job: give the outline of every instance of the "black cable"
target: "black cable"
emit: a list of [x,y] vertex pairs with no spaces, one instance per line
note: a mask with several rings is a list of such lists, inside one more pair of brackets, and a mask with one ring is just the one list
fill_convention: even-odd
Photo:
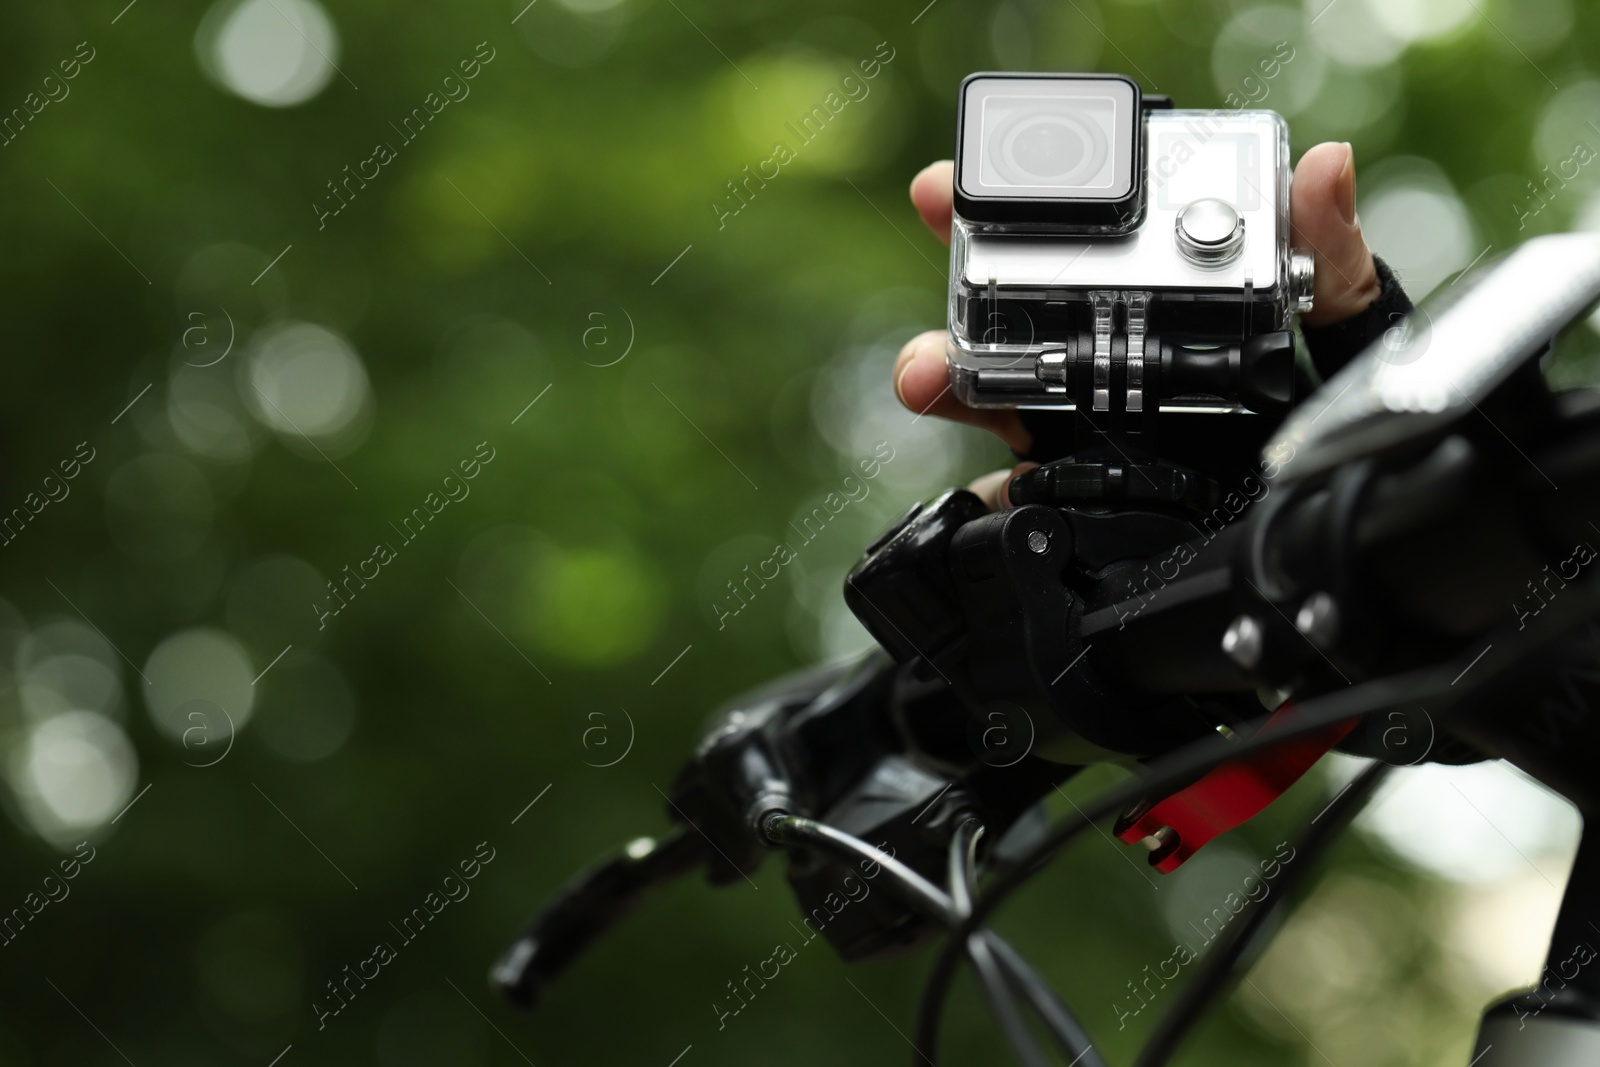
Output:
[[[1055,825],[982,895],[942,948],[928,975],[918,1015],[914,1044],[936,1054],[939,1017],[960,957],[960,945],[996,908],[1074,838],[1101,819],[1117,814],[1131,804],[1182,786],[1226,762],[1312,734],[1334,724],[1389,708],[1430,701],[1441,711],[1493,681],[1594,614],[1600,603],[1600,577],[1573,587],[1575,594],[1550,604],[1532,625],[1519,632],[1507,624],[1490,635],[1495,639],[1473,660],[1464,654],[1453,661],[1363,683],[1317,697],[1298,706],[1294,721],[1263,737],[1258,728],[1243,741],[1205,737],[1151,763],[1147,776],[1108,791],[1086,805],[1077,820],[1065,820]],[[1468,668],[1474,669],[1470,683],[1456,687]]]
[[[950,898],[913,869],[858,838],[823,823],[790,814],[772,819],[763,827],[768,838],[779,844],[796,844],[816,848],[850,859],[865,859],[879,866],[889,877],[888,885],[910,904],[951,928],[959,924],[962,918]],[[1051,1067],[1051,1062],[1035,1040],[1016,1003],[1004,969],[995,958],[991,947],[995,936],[987,932],[972,932],[965,938],[964,947],[1000,1027],[1026,1067]],[[912,1045],[920,1060],[931,1065],[934,1061]]]
[[1244,922],[1231,929],[1225,940],[1205,954],[1171,1009],[1165,1014],[1135,1060],[1134,1067],[1163,1067],[1212,1003],[1227,993],[1243,973],[1241,962],[1266,943],[1260,934],[1308,879],[1314,867],[1393,769],[1386,763],[1374,762],[1343,790],[1316,818],[1295,851],[1293,865],[1284,867],[1273,900],[1258,905]]
[[[957,926],[965,912],[917,872],[860,839],[822,823],[796,816],[782,816],[769,821],[764,832],[776,843],[801,844],[832,852],[848,859],[864,859],[883,867],[891,873],[890,887],[898,887],[911,904],[947,926]],[[986,960],[991,953],[1003,982],[1025,996],[1051,1032],[1054,1039],[1077,1067],[1107,1067],[1103,1059],[1094,1053],[1089,1038],[1047,982],[1004,939],[991,930],[981,929],[970,934],[968,939],[987,949]],[[1005,1002],[1003,985],[984,984],[992,1001]],[[975,884],[963,871],[963,883],[970,899]],[[933,1065],[933,1060],[918,1050],[919,1061]],[[997,1013],[1014,1009],[1014,1002],[1007,1008],[997,1009]]]
[[975,817],[967,817],[957,826],[949,846],[948,879],[949,892],[954,909],[963,917],[970,914],[977,891],[977,848],[985,831],[982,822]]
[[[980,981],[980,985],[1003,1032],[1022,1062],[1030,1067],[1050,1067],[1052,1061],[1039,1046],[1027,1024],[1013,994],[1013,984],[996,958],[989,938],[980,933],[970,937],[966,946],[967,954]],[[932,1060],[918,1051],[918,1058],[932,1065]]]
[[[1069,1063],[1082,1067],[1103,1065],[1101,1058],[1094,1054],[1091,1040],[1053,988],[1004,939],[991,935],[991,948],[1008,975],[1014,989],[1027,999],[1044,1023]],[[976,847],[984,831],[981,822],[975,818],[968,818],[958,827],[950,845],[949,858],[949,880],[952,902],[962,916],[970,913],[977,890],[977,870]]]
[[807,846],[851,860],[865,859],[889,874],[899,888],[901,896],[910,898],[906,902],[947,925],[952,925],[959,920],[947,895],[918,872],[895,857],[850,834],[817,820],[790,814],[774,814],[761,827],[768,839],[778,844]]
[[1094,1051],[1092,1041],[1052,987],[1003,939],[993,938],[992,948],[1003,966],[1009,967],[1009,977],[1045,1023],[1072,1067],[1108,1067],[1104,1059]]
[[1186,784],[1223,763],[1323,730],[1335,723],[1389,707],[1416,703],[1443,690],[1460,671],[1457,665],[1445,665],[1343,689],[1300,705],[1294,718],[1263,738],[1259,730],[1241,741],[1219,737],[1199,740],[1151,764],[1148,775],[1108,790],[1085,805],[1080,816],[1054,824],[1012,868],[996,879],[991,888],[976,901],[973,910],[956,928],[936,959],[925,985],[913,1042],[930,1059],[936,1054],[939,1017],[960,956],[960,942],[1015,890],[1071,841],[1099,820],[1119,814],[1130,804]]
[[[1049,1063],[1048,1059],[1033,1040],[1011,994],[997,995],[1007,988],[1025,994],[1027,990],[1018,990],[995,958],[990,940],[980,934],[968,939],[968,955],[983,981],[983,989],[1004,1032],[1025,1061],[1036,1055],[1042,1063]],[[952,838],[949,850],[948,873],[951,926],[971,912],[976,887],[976,846],[983,833],[982,823],[974,817],[960,821]],[[1025,1055],[1014,1034],[1027,1034],[1029,1047]],[[986,972],[998,975],[1002,984],[999,989],[992,986]]]

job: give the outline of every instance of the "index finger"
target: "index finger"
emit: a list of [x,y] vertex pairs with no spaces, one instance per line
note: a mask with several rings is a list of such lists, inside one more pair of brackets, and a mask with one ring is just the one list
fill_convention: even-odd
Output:
[[918,173],[911,183],[910,194],[913,203],[926,225],[946,244],[950,242],[953,208],[953,183],[954,161],[944,160],[931,164]]

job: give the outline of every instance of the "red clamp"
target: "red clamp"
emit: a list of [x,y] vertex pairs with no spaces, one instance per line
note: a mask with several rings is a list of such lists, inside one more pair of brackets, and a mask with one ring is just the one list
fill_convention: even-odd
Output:
[[[1158,843],[1150,857],[1150,865],[1163,873],[1170,873],[1217,835],[1238,826],[1260,812],[1303,776],[1305,772],[1353,729],[1358,720],[1350,719],[1282,745],[1261,750],[1215,768],[1192,784],[1140,812],[1138,808],[1119,819],[1114,831],[1119,839],[1131,845],[1153,837]],[[1285,701],[1259,730],[1266,736],[1288,725],[1294,717],[1293,704]]]

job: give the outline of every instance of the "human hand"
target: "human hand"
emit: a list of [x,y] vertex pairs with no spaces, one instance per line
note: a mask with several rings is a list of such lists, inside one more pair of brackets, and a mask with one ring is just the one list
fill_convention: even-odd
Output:
[[[1355,209],[1355,175],[1351,145],[1331,142],[1315,146],[1304,154],[1294,171],[1290,199],[1293,246],[1311,249],[1316,262],[1313,310],[1301,316],[1302,325],[1315,328],[1339,323],[1365,310],[1379,295],[1380,283],[1372,254],[1365,243]],[[1027,453],[1033,439],[1015,409],[973,409],[950,393],[945,330],[917,335],[899,353],[893,371],[894,391],[904,405],[919,414],[930,414],[989,430],[1019,454]],[[922,170],[911,183],[910,196],[927,227],[949,244],[953,209],[953,162],[939,161]],[[1005,505],[1004,492],[1010,473],[997,472],[974,483],[973,488],[993,506]]]

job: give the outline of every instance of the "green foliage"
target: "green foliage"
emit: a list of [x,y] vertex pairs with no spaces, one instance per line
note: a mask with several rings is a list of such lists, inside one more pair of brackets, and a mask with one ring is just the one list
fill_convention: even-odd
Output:
[[[950,154],[955,81],[979,68],[1124,70],[1191,106],[1222,106],[1253,63],[1252,36],[1290,27],[1302,57],[1273,82],[1263,107],[1305,90],[1295,151],[1324,136],[1352,140],[1365,174],[1391,156],[1430,159],[1466,204],[1477,247],[1514,243],[1523,184],[1548,163],[1528,131],[1556,90],[1584,80],[1600,37],[1593,11],[1546,0],[1537,19],[1502,1],[1372,68],[1322,59],[1310,10],[1280,6],[1245,24],[1226,0],[843,4],[551,0],[419,5],[327,0],[341,73],[300,106],[265,108],[225,90],[201,71],[203,1],[17,6],[0,43],[0,109],[23,102],[86,39],[96,56],[0,153],[3,506],[17,504],[83,440],[98,458],[4,550],[10,621],[0,740],[13,780],[40,712],[24,697],[17,641],[54,620],[91,620],[111,646],[123,696],[110,709],[137,753],[136,802],[114,825],[84,831],[99,856],[5,951],[0,1061],[33,1066],[122,1062],[101,1035],[136,1064],[266,1063],[292,1043],[282,1065],[593,1063],[704,1064],[862,1062],[903,1059],[925,955],[853,972],[815,946],[722,1033],[709,1006],[740,968],[789,936],[794,907],[775,863],[750,887],[673,886],[626,924],[524,1021],[491,1001],[484,969],[540,900],[598,852],[666,825],[661,795],[707,713],[730,695],[802,663],[860,646],[836,592],[847,563],[906,503],[1005,463],[1006,453],[974,432],[914,421],[893,403],[887,372],[902,341],[942,322],[945,252],[906,205],[904,186],[923,162]],[[1139,968],[1166,955],[1161,888],[1093,837],[1045,875],[1002,921],[1122,1063],[1152,1014],[1119,1034],[1110,1002]],[[234,746],[222,760],[154,724],[139,669],[170,635],[202,625],[232,632],[261,676]],[[371,382],[360,412],[316,442],[274,423],[256,367],[270,326],[308,321],[343,339]],[[1373,998],[1406,986],[1435,1039],[1388,1049],[1376,1030],[1365,1063],[1460,1063],[1476,1007],[1461,1007],[1420,906]],[[897,450],[865,501],[840,514],[777,582],[720,625],[712,604],[884,440]],[[498,852],[471,887],[320,1031],[312,1005],[482,840]],[[1206,1030],[1191,1063],[1310,1063],[1304,1044],[1240,998]],[[19,906],[61,856],[16,795],[8,796],[0,907]],[[953,1062],[1000,1062],[994,1030],[965,983],[946,1028]],[[412,142],[394,130],[482,41],[495,56]],[[1337,869],[1420,900],[1433,890],[1358,840],[1339,854]],[[1232,844],[1246,858],[1265,854],[1323,801],[1315,783]],[[809,144],[789,127],[875,55],[893,55]],[[395,554],[333,614],[327,583],[383,543]],[[381,144],[396,153],[329,218],[330,188]],[[461,499],[427,507],[482,441],[495,451]],[[1587,194],[1575,181],[1535,221],[1541,231],[1570,224]],[[774,178],[730,192],[778,143],[793,151]],[[430,513],[414,537],[397,529],[420,506]]]

